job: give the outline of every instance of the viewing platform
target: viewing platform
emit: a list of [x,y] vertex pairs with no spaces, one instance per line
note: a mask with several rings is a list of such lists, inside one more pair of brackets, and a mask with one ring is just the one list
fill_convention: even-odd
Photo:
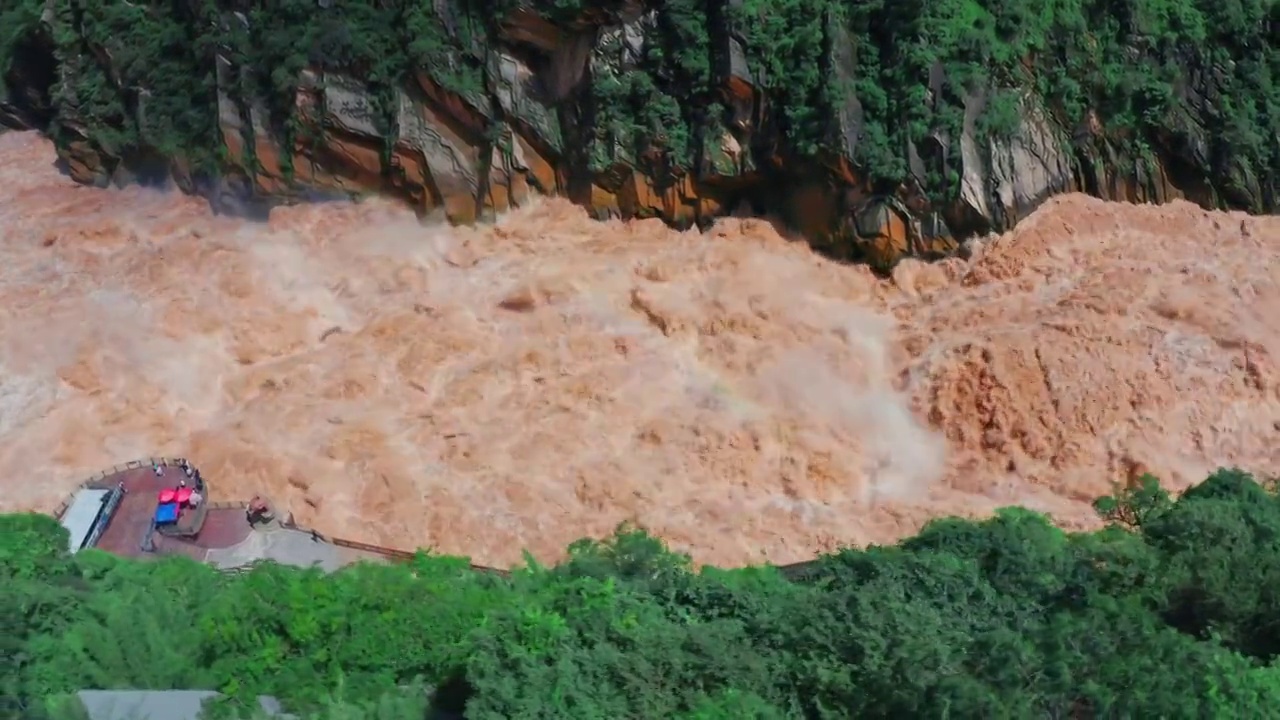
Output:
[[[244,570],[263,560],[304,567],[316,566],[328,572],[361,560],[383,562],[412,558],[410,552],[325,537],[314,531],[296,527],[289,518],[277,517],[265,500],[218,502],[207,479],[198,487],[184,470],[182,458],[148,458],[119,465],[87,480],[53,513],[70,533],[71,553],[92,547],[125,557],[144,559],[181,555],[229,571]],[[201,495],[195,504],[190,503],[193,490]]]
[[[187,479],[182,458],[149,458],[119,465],[85,480],[53,514],[69,532],[72,554],[91,547],[134,559],[152,559],[179,554],[229,572],[246,571],[262,560],[300,567],[317,567],[329,572],[360,561],[397,562],[412,559],[413,552],[322,535],[314,530],[296,526],[290,515],[278,516],[267,501],[259,497],[246,501],[219,501],[211,497],[210,482],[204,481],[201,501],[194,506],[181,508],[173,522],[155,526],[162,493],[176,493],[180,482]],[[786,578],[799,582],[822,565],[818,559],[777,567]],[[508,570],[471,564],[472,570],[506,577]]]

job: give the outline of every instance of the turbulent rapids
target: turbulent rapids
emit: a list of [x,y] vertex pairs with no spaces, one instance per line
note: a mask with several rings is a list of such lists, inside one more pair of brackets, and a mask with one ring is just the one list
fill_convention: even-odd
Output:
[[1080,196],[1056,198],[1009,235],[975,243],[970,258],[932,265],[904,262],[889,280],[823,259],[762,220],[725,219],[709,233],[677,233],[654,221],[599,223],[564,201],[548,200],[473,230],[422,226],[407,212],[381,201],[279,209],[265,225],[211,215],[201,200],[143,188],[101,190],[77,186],[54,169],[52,147],[32,133],[0,135],[0,511],[50,510],[84,477],[122,460],[153,455],[186,456],[199,465],[226,499],[266,493],[303,523],[334,534],[394,546],[429,546],[495,566],[518,561],[522,548],[553,558],[570,542],[632,520],[707,563],[793,562],[841,544],[893,541],[942,514],[980,515],[1013,503],[1048,512],[1066,528],[1094,526],[1090,500],[1118,482],[1150,470],[1180,488],[1224,464],[1263,475],[1280,472],[1280,219],[1207,212],[1184,202],[1160,207],[1110,204]]

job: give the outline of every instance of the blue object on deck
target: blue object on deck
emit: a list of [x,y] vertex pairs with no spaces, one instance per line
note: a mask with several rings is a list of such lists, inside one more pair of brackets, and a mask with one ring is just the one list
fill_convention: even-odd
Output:
[[158,524],[170,524],[177,521],[179,514],[179,505],[175,502],[158,505],[155,515],[155,522]]

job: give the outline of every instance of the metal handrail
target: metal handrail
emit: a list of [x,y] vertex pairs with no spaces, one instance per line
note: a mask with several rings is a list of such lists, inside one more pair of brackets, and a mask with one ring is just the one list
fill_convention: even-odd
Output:
[[91,484],[126,471],[142,467],[151,467],[157,465],[164,467],[179,467],[184,462],[184,458],[151,457],[146,459],[129,461],[125,463],[115,465],[108,469],[98,472],[77,485],[75,489],[68,494],[54,511],[53,516],[60,520],[72,502],[76,494]]

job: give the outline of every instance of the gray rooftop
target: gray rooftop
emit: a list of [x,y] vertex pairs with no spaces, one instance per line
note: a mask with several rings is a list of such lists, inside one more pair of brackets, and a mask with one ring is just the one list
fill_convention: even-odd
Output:
[[[76,694],[84,706],[90,720],[199,720],[203,702],[210,698],[220,697],[220,693],[204,690],[137,691],[129,690],[82,690]],[[259,704],[269,716],[283,718],[295,717],[282,712],[278,701],[274,698],[264,696],[259,698]]]

